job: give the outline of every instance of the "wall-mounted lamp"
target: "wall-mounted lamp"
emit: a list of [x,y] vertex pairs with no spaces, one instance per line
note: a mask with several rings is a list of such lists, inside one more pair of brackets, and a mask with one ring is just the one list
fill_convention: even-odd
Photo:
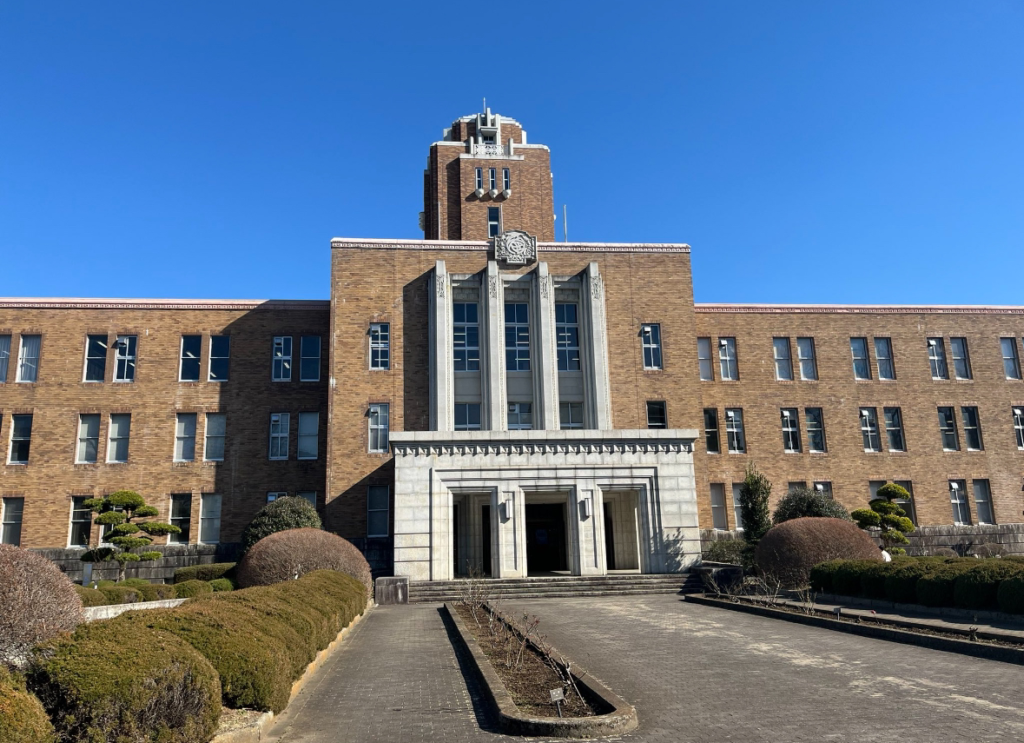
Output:
[[589,497],[580,500],[579,502],[581,514],[582,518],[586,519],[592,517],[592,499]]
[[953,491],[958,491],[959,487],[958,483],[954,482],[950,482],[950,490]]
[[512,506],[511,499],[505,499],[500,505],[500,509],[501,517],[504,521],[508,521],[511,517]]
[[821,483],[815,483],[814,488],[817,492],[824,492],[824,485]]
[[934,339],[929,339],[928,341],[928,345],[931,346],[933,346],[937,345],[937,341]]

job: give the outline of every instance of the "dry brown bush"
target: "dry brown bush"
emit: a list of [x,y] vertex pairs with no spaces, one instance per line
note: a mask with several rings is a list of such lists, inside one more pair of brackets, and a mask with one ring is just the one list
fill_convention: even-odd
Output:
[[360,581],[366,587],[368,596],[372,596],[372,576],[368,563],[360,550],[346,540],[332,533],[312,528],[300,528],[275,533],[263,538],[250,548],[237,569],[237,580],[241,587],[268,585],[295,578],[317,570],[334,570],[350,575]]
[[755,562],[764,574],[778,580],[783,587],[794,588],[808,585],[810,572],[814,565],[833,559],[882,559],[880,550],[869,535],[852,522],[834,518],[808,517],[787,521],[769,530],[758,544],[755,554]]
[[0,663],[21,666],[27,658],[28,650],[35,644],[72,630],[83,621],[82,602],[70,581],[53,562],[38,554],[9,545],[0,544]]

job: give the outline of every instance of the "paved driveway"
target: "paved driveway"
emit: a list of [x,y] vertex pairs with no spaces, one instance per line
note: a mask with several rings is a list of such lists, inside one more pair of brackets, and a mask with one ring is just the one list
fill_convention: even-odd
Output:
[[[812,741],[873,742],[1006,741],[1024,738],[1024,667],[869,639],[720,609],[687,604],[672,596],[521,601],[516,606],[541,618],[541,630],[552,642],[638,708],[640,729],[615,741]],[[356,628],[342,647],[277,722],[270,739],[286,743],[322,743],[338,741],[510,741],[494,732],[474,684],[467,685],[436,606],[378,607]]]

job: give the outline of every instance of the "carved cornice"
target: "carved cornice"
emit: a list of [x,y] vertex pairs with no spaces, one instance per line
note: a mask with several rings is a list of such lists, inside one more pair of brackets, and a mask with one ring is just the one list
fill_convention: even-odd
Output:
[[197,300],[175,299],[53,298],[0,298],[0,309],[61,309],[140,310],[313,310],[328,311],[330,307],[330,300]]
[[689,454],[693,452],[693,439],[679,437],[655,439],[629,438],[555,439],[534,438],[526,440],[506,440],[482,439],[456,440],[449,434],[430,440],[416,440],[411,436],[399,434],[390,441],[395,457],[418,456],[499,456],[568,454],[573,455],[597,454],[608,455],[643,454]]
[[939,314],[1016,315],[1024,315],[1024,306],[996,306],[888,305],[797,305],[737,304],[717,304],[702,303],[693,305],[696,313],[752,314]]
[[[438,251],[488,252],[492,249],[490,241],[457,241],[332,238],[331,249],[371,250],[405,250]],[[581,243],[537,242],[538,253],[690,253],[690,246],[685,244],[629,243]]]

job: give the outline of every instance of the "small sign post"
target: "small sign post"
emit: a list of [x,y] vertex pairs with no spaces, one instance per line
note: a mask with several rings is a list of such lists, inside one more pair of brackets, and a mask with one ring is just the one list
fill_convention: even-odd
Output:
[[556,689],[550,690],[550,698],[553,703],[555,703],[559,718],[563,717],[560,706],[560,701],[564,700],[563,688],[558,688]]

